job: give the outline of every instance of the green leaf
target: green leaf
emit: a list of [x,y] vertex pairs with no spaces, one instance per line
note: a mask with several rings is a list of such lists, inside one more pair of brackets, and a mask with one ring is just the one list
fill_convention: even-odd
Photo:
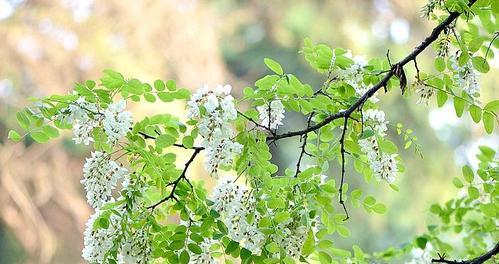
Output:
[[181,264],[188,264],[190,259],[189,253],[185,250],[181,252],[180,257],[179,259]]
[[160,100],[164,102],[172,102],[174,99],[172,95],[170,93],[166,92],[158,92],[157,95]]
[[25,111],[19,111],[21,112],[17,112],[16,116],[18,123],[23,129],[27,130],[29,128],[30,124],[30,122],[28,118],[24,112]]
[[285,211],[283,211],[276,213],[276,214],[274,219],[276,223],[281,223],[290,218],[290,213]]
[[462,182],[459,178],[455,177],[453,179],[453,183],[456,188],[460,188],[464,187],[463,183]]
[[443,72],[444,71],[446,66],[445,67],[445,62],[443,57],[437,57],[434,62],[435,69],[440,72]]
[[474,178],[474,174],[472,168],[467,165],[466,165],[462,167],[462,173],[464,178],[467,182],[472,183]]
[[176,86],[176,82],[173,80],[168,80],[166,83],[166,85],[169,91],[175,91],[177,87]]
[[198,245],[193,243],[189,243],[188,245],[188,249],[192,252],[196,254],[201,254],[203,251]]
[[346,227],[342,225],[339,225],[335,228],[337,228],[338,235],[339,234],[343,237],[349,237],[350,235],[350,231]]
[[270,252],[273,253],[279,252],[280,248],[278,244],[276,242],[272,242],[268,244],[264,247]]
[[190,97],[190,91],[188,89],[182,88],[173,93],[173,96],[178,99],[189,99]]
[[443,92],[445,91],[438,90],[437,93],[437,103],[438,107],[442,107],[445,103],[447,101],[448,97],[447,93]]
[[375,213],[382,214],[386,213],[387,209],[385,205],[381,203],[379,203],[375,204],[372,208],[372,209]]
[[468,48],[471,52],[477,52],[481,47],[483,43],[483,41],[482,39],[478,37],[479,38],[475,38],[469,43]]
[[21,136],[15,131],[14,130],[10,130],[8,134],[8,139],[9,139],[15,142],[19,142],[21,140]]
[[310,229],[308,232],[307,238],[304,243],[302,249],[302,255],[307,256],[311,254],[314,250],[315,246],[315,241],[313,231]]
[[485,129],[488,134],[492,134],[494,128],[495,116],[489,112],[484,112],[483,115],[482,119],[483,123]]
[[239,248],[239,243],[231,240],[227,246],[225,250],[226,255],[231,253]]
[[465,105],[465,101],[462,98],[458,97],[454,97],[454,105],[455,111],[457,116],[460,117],[463,115]]
[[487,73],[490,69],[490,67],[488,63],[484,58],[479,56],[476,56],[472,58],[472,63],[475,69],[480,72],[483,73]]
[[421,249],[425,249],[426,247],[427,242],[428,242],[427,238],[424,237],[424,236],[420,236],[416,238],[416,245]]
[[194,141],[193,137],[191,136],[186,136],[182,139],[182,143],[185,147],[189,148],[193,147]]
[[43,126],[42,129],[43,133],[47,135],[47,136],[51,138],[55,138],[59,136],[59,130],[51,126],[47,125],[45,126]]
[[264,58],[264,62],[268,68],[274,72],[279,75],[283,75],[283,70],[280,64],[277,62],[269,58]]
[[486,215],[492,217],[496,217],[497,212],[496,205],[492,203],[488,204],[481,204],[480,207],[481,211]]
[[499,112],[499,100],[494,100],[489,102],[485,105],[484,110],[492,112]]
[[479,123],[481,119],[482,113],[482,109],[476,105],[471,105],[469,109],[469,112],[472,119],[475,123]]
[[146,93],[143,95],[145,99],[147,102],[151,102],[152,103],[156,101],[156,97],[152,94],[150,93]]
[[171,146],[175,143],[176,139],[172,136],[168,134],[162,134],[155,139],[156,146],[159,148],[163,148]]
[[468,189],[468,194],[471,199],[478,199],[479,197],[479,191],[476,187],[470,186]]
[[46,143],[50,139],[47,135],[40,131],[35,131],[30,133],[31,136],[36,142],[41,143]]
[[163,81],[161,80],[156,80],[154,83],[154,88],[158,91],[163,91],[165,89],[165,85]]
[[367,196],[364,200],[364,202],[363,202],[365,205],[372,206],[376,203],[376,199],[372,196]]
[[108,228],[110,223],[109,224],[109,220],[105,217],[100,217],[98,220],[98,227],[105,229],[107,229]]

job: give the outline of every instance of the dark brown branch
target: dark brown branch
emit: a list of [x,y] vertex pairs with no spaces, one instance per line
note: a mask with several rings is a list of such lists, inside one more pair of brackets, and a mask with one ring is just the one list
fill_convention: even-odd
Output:
[[[295,179],[301,171],[300,172],[300,168],[303,156],[307,153],[306,152],[305,148],[307,143],[308,135],[308,133],[303,135],[302,136],[301,138],[302,144],[300,148],[300,152],[298,160],[296,166]],[[311,114],[310,112],[307,122],[307,127],[309,127],[311,123],[312,118],[314,114],[314,112],[312,112]]]
[[[433,29],[430,35],[421,42],[413,51],[400,61],[392,65],[391,69],[386,74],[377,84],[372,87],[362,96],[346,110],[332,114],[319,123],[301,130],[288,132],[283,134],[279,134],[269,137],[268,140],[277,140],[296,136],[300,136],[309,132],[315,131],[337,119],[341,118],[348,117],[356,110],[358,109],[371,97],[380,89],[387,86],[389,80],[396,75],[396,73],[401,71],[405,65],[411,61],[414,61],[418,55],[422,52],[436,40],[440,34],[444,30],[459,17],[461,13],[455,12],[451,12],[448,17]],[[469,6],[472,6],[477,0],[470,0]]]
[[187,171],[189,167],[196,157],[201,151],[203,149],[197,148],[195,148],[193,153],[191,157],[189,159],[185,164],[184,168],[181,174],[175,181],[168,183],[167,187],[172,185],[172,189],[169,195],[152,205],[147,207],[147,209],[149,209],[153,210],[158,206],[163,203],[171,199],[177,200],[176,196],[175,195],[175,191],[181,180],[185,180],[191,187],[192,189],[192,185],[186,176]]
[[344,121],[343,128],[341,136],[339,143],[340,143],[341,165],[341,175],[340,186],[338,190],[339,192],[339,202],[342,206],[347,217],[343,220],[345,221],[349,219],[349,215],[345,205],[345,201],[343,199],[343,188],[345,175],[346,171],[345,166],[345,153],[346,153],[344,141],[345,141],[345,136],[347,131],[348,117],[344,117]]
[[459,260],[461,261],[455,260],[450,260],[446,259],[445,254],[441,255],[439,253],[439,258],[437,259],[432,259],[432,263],[437,263],[458,264],[481,264],[495,256],[495,255],[499,253],[499,241],[491,250],[485,253],[484,254],[469,260]]

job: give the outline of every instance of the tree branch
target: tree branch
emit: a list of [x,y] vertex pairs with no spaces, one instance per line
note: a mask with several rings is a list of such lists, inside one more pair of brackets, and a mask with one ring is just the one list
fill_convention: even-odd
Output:
[[339,143],[340,143],[341,165],[341,177],[339,190],[339,202],[342,206],[347,217],[343,220],[345,221],[349,219],[349,215],[344,202],[343,197],[343,188],[345,175],[346,171],[345,166],[345,152],[346,154],[345,148],[345,144],[344,144],[348,121],[348,116],[344,117],[344,121],[343,128],[341,136]]
[[[451,12],[448,17],[433,29],[430,35],[421,42],[413,51],[400,61],[392,65],[390,70],[386,74],[379,82],[370,89],[346,110],[332,114],[319,123],[301,130],[288,132],[283,134],[279,134],[266,138],[269,140],[277,140],[302,135],[310,132],[315,131],[337,119],[348,117],[356,110],[361,108],[364,103],[380,89],[386,86],[390,79],[403,71],[403,67],[408,63],[415,60],[418,55],[422,52],[436,40],[440,34],[444,30],[459,17],[461,13],[455,12]],[[470,7],[478,0],[470,0],[468,6]]]
[[437,263],[458,264],[481,264],[495,256],[495,255],[499,253],[499,241],[491,250],[485,253],[484,254],[469,260],[460,260],[462,261],[454,260],[449,260],[445,258],[445,254],[441,255],[439,253],[439,258],[437,259],[432,259],[432,263]]
[[203,149],[199,148],[195,148],[193,153],[189,159],[185,164],[184,168],[180,176],[174,181],[168,184],[167,186],[173,186],[171,191],[169,195],[152,205],[147,207],[147,209],[149,209],[153,210],[158,206],[163,203],[171,199],[178,200],[175,196],[175,191],[181,180],[184,179],[191,187],[192,189],[192,185],[186,176],[186,173],[189,167],[196,157],[201,151]]

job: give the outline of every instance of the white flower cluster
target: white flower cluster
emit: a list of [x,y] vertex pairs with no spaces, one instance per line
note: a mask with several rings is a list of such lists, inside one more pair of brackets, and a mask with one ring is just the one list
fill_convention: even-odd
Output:
[[377,179],[384,180],[392,184],[395,180],[395,177],[398,171],[396,160],[397,155],[393,154],[387,154],[380,151],[376,136],[380,137],[384,137],[387,129],[387,121],[385,121],[385,115],[383,111],[372,109],[368,109],[363,116],[364,125],[368,127],[374,131],[375,135],[365,139],[360,139],[358,143],[361,147],[362,151],[367,155],[368,161],[373,172]]
[[127,238],[121,247],[120,255],[118,257],[118,264],[145,264],[149,263],[151,253],[151,249],[149,237],[149,233],[143,227],[142,229],[136,230],[135,233],[131,235],[131,237]]
[[208,240],[204,239],[206,240],[202,242],[198,245],[202,250],[202,254],[196,254],[189,251],[190,256],[190,260],[189,263],[194,264],[218,264],[219,262],[211,255],[210,251],[210,247],[214,244],[214,240]]
[[82,252],[82,257],[90,263],[103,263],[104,258],[106,253],[113,247],[113,241],[116,237],[117,232],[116,227],[118,223],[119,219],[116,215],[112,215],[109,220],[110,223],[107,229],[98,228],[94,229],[94,225],[95,221],[101,216],[101,212],[98,208],[95,213],[90,217],[86,224],[86,228],[84,232],[84,248]]
[[219,167],[230,165],[234,158],[234,155],[241,153],[242,145],[233,141],[232,137],[234,136],[233,130],[230,126],[230,121],[236,120],[237,112],[234,105],[233,98],[230,94],[232,89],[230,85],[222,86],[218,85],[213,92],[205,85],[199,89],[196,93],[192,95],[191,99],[188,103],[188,117],[192,119],[198,119],[198,124],[199,134],[204,138],[203,145],[206,149],[207,157],[205,164],[207,169],[211,175],[217,175]]
[[407,264],[428,264],[432,263],[432,258],[431,253],[433,249],[432,245],[429,243],[427,243],[424,250],[419,248],[415,248],[411,250],[412,259],[408,262],[404,263]]
[[104,130],[107,135],[108,139],[107,138],[108,143],[115,144],[121,137],[125,136],[131,126],[133,120],[130,111],[123,111],[126,107],[126,101],[121,100],[115,103],[110,104],[103,114],[104,115],[103,124]]
[[[297,219],[290,218],[286,221],[282,222],[278,224],[276,229],[276,233],[271,236],[272,241],[276,242],[280,247],[284,249],[285,254],[295,259],[299,258],[301,254],[301,250],[306,239],[307,235],[308,228],[300,223]],[[275,253],[273,257],[279,258],[279,253]],[[290,208],[290,212],[291,210],[294,208]],[[292,204],[289,205],[292,207]]]
[[107,142],[113,144],[114,144],[127,133],[132,124],[132,116],[130,111],[124,111],[127,102],[123,100],[111,104],[105,109],[100,109],[97,104],[88,102],[82,97],[80,97],[72,104],[67,108],[62,110],[61,112],[70,114],[64,115],[59,115],[59,118],[66,118],[67,121],[73,124],[74,140],[76,144],[83,144],[88,145],[95,140],[94,139],[92,134],[95,127],[99,126],[101,123],[108,138]]
[[[221,216],[222,220],[229,230],[229,237],[233,240],[239,242],[243,247],[252,252],[252,254],[259,255],[265,242],[265,236],[258,228],[258,223],[262,216],[255,210],[256,200],[245,186],[236,184],[233,179],[228,177],[219,179],[212,196],[214,203],[213,207]],[[252,221],[247,220],[251,214],[253,217]]]
[[285,109],[281,101],[279,100],[274,100],[269,103],[269,104],[258,106],[257,105],[257,109],[259,113],[259,117],[262,121],[261,125],[270,129],[277,129],[279,125],[283,125],[282,121],[284,118]]
[[[337,70],[338,79],[343,81],[354,88],[357,96],[361,96],[365,94],[369,90],[369,86],[364,83],[364,70],[367,65],[367,62],[364,57],[358,56],[353,57],[350,52],[345,55],[353,60],[354,63],[344,70],[342,69]],[[379,101],[375,94],[368,99],[374,103]]]
[[109,226],[106,228],[94,227],[95,221],[102,216],[103,211],[96,209],[95,213],[91,216],[87,222],[84,234],[84,248],[82,252],[82,257],[90,263],[105,263],[106,255],[113,247],[115,243],[119,243],[118,264],[145,264],[149,262],[151,253],[151,244],[148,231],[145,227],[134,231],[133,234],[123,234],[121,227],[124,221],[126,225],[130,225],[129,220],[125,220],[121,216],[126,213],[123,207],[118,209],[120,215],[112,213],[109,217]]
[[67,119],[68,122],[73,123],[74,140],[76,144],[83,144],[87,145],[94,140],[92,136],[93,129],[100,123],[90,115],[98,112],[98,108],[96,104],[87,102],[83,97],[80,97],[72,104],[61,112],[69,112]]
[[100,207],[110,199],[112,191],[116,186],[118,180],[128,173],[128,170],[118,165],[116,162],[112,161],[110,155],[97,151],[93,151],[90,158],[87,158],[83,168],[83,174],[84,178],[81,182],[86,190],[86,195],[88,203],[94,208],[96,209]]
[[450,56],[449,61],[451,62],[451,66],[454,71],[454,77],[453,75],[454,80],[458,86],[462,88],[465,92],[472,96],[480,92],[480,87],[478,79],[478,76],[473,67],[471,60],[468,61],[465,65],[461,66],[459,65],[456,54],[452,56]]
[[434,92],[434,90],[430,87],[427,86],[423,84],[419,84],[416,89],[416,92],[420,94],[420,96],[417,101],[416,103],[419,104],[424,104],[428,105],[430,101],[431,96],[433,96]]
[[130,174],[126,174],[128,175],[125,175],[124,179],[121,184],[122,186],[122,195],[124,192],[124,196],[131,205],[130,206],[132,211],[136,211],[143,205],[143,201],[139,199],[140,195],[146,192],[146,189],[143,183],[132,177],[134,175]]

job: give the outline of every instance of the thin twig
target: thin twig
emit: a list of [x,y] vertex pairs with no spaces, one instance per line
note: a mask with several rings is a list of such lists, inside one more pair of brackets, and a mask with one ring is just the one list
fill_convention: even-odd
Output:
[[444,254],[438,254],[439,258],[437,259],[432,259],[432,263],[437,263],[458,264],[481,264],[495,256],[495,255],[499,253],[499,241],[491,250],[479,256],[472,259],[466,260],[452,260],[446,259],[446,255]]
[[180,176],[174,181],[167,184],[167,186],[173,186],[171,191],[170,194],[159,201],[152,205],[147,207],[147,209],[149,209],[153,210],[158,206],[163,203],[171,199],[178,201],[177,197],[175,195],[175,191],[181,180],[185,180],[190,186],[191,188],[193,187],[191,183],[186,176],[187,171],[189,167],[196,157],[201,151],[203,149],[194,149],[194,151],[192,155],[189,159],[185,164],[184,168]]

